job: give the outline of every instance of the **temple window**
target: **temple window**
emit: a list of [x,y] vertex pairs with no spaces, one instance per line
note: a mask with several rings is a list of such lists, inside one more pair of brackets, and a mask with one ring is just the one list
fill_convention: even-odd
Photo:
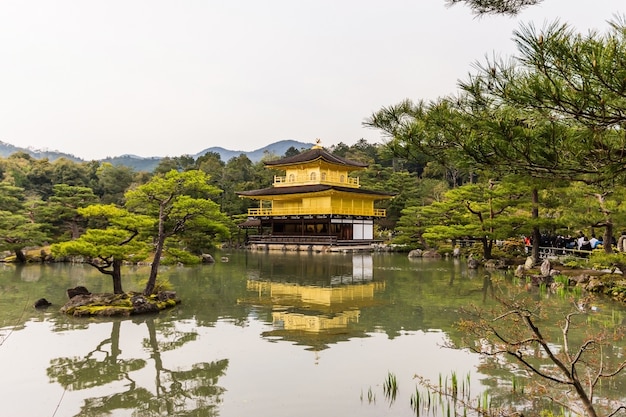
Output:
[[295,182],[295,176],[294,174],[290,174],[288,178],[288,181],[291,182]]
[[316,179],[316,174],[315,172],[311,172],[310,176],[310,180],[313,181],[317,180]]

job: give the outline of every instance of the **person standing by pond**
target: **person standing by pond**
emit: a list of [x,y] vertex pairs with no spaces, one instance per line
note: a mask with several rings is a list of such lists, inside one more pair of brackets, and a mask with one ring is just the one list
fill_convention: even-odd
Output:
[[617,250],[620,252],[625,252],[625,250],[624,246],[626,243],[626,231],[622,231],[620,237],[618,238],[617,245]]
[[589,241],[590,245],[592,250],[597,248],[597,247],[603,243],[603,242],[596,238],[595,234],[592,234],[591,238]]
[[592,247],[590,242],[587,238],[584,233],[581,233],[581,234],[578,240],[578,249],[581,250],[587,251],[591,251]]

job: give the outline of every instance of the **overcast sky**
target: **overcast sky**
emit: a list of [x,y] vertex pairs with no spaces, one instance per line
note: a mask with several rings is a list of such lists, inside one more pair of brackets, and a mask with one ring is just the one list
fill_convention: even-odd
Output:
[[532,7],[516,18],[496,16],[477,18],[464,6],[446,8],[443,0],[148,0],[0,0],[0,140],[17,146],[63,151],[88,160],[127,154],[143,156],[175,156],[193,154],[214,145],[233,150],[251,151],[285,138],[311,143],[318,137],[326,147],[341,142],[351,145],[362,138],[373,144],[381,141],[380,132],[362,127],[362,121],[384,106],[394,105],[406,98],[428,100],[456,92],[457,81],[472,71],[472,64],[494,54],[505,57],[515,53],[511,34],[524,22],[541,26],[556,19],[570,23],[583,33],[592,28],[605,32],[609,18],[626,12],[625,0],[545,0],[543,5]]

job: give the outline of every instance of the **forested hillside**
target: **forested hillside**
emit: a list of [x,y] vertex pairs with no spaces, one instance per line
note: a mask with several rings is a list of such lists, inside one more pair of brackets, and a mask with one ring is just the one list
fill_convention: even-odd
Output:
[[[209,185],[216,187],[220,192],[209,196],[229,218],[232,239],[236,241],[239,235],[236,225],[247,217],[247,210],[256,202],[239,198],[235,192],[272,186],[274,175],[282,174],[265,168],[263,161],[298,154],[301,150],[292,146],[282,155],[266,153],[265,158],[255,163],[243,154],[224,162],[218,153],[210,152],[196,158],[187,155],[161,159],[152,172],[138,171],[126,166],[97,161],[79,162],[64,158],[53,161],[35,158],[27,153],[18,152],[0,160],[0,250],[18,253],[23,249],[78,238],[84,231],[88,222],[76,212],[80,208],[99,203],[123,206],[127,192],[171,171],[183,172],[196,170],[207,174]],[[380,204],[389,211],[387,218],[380,221],[378,226],[381,236],[389,237],[406,206],[413,204],[424,205],[433,200],[429,195],[432,190],[444,190],[451,184],[450,179],[461,182],[461,174],[432,166],[426,167],[426,161],[406,163],[395,158],[384,145],[368,143],[363,140],[352,146],[341,144],[328,149],[340,156],[369,164],[369,169],[359,172],[361,183],[364,188],[396,193],[396,198]],[[208,248],[197,247],[198,253]]]

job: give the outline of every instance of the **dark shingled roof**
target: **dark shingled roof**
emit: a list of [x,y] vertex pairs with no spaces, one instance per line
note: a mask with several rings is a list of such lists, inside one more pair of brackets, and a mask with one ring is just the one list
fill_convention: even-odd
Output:
[[278,166],[300,164],[314,161],[320,159],[331,164],[340,165],[357,168],[367,168],[369,164],[352,161],[346,159],[332,154],[320,147],[314,147],[309,150],[296,155],[277,160],[269,161],[264,162],[266,166]]
[[273,187],[248,191],[242,191],[235,193],[241,196],[250,197],[272,195],[283,195],[307,193],[327,191],[332,190],[344,192],[378,196],[382,198],[394,197],[394,194],[390,193],[371,190],[367,190],[356,188],[318,184],[314,185],[295,186],[283,187]]
[[258,219],[247,219],[247,220],[239,224],[238,225],[239,228],[253,228],[260,227],[261,225],[261,221]]

